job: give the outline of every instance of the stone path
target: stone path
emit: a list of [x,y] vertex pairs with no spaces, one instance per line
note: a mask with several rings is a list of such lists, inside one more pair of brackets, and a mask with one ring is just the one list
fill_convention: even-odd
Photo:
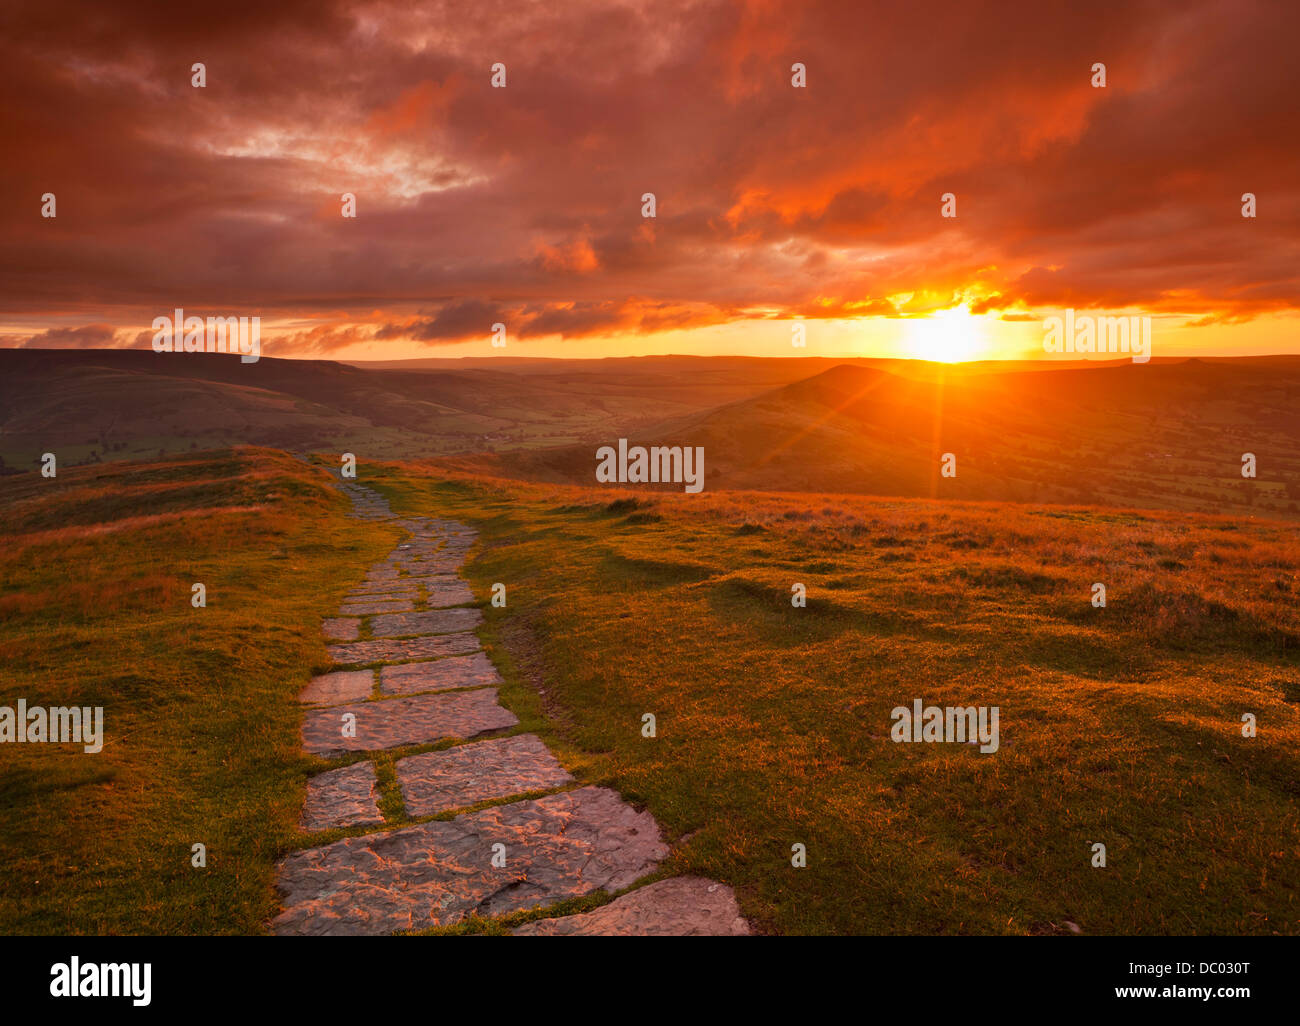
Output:
[[[335,670],[313,678],[302,693],[304,751],[328,758],[368,757],[318,774],[308,781],[300,826],[305,833],[373,826],[381,829],[294,852],[276,867],[284,910],[270,924],[277,934],[383,934],[450,924],[470,915],[499,916],[601,891],[616,893],[652,873],[670,853],[652,816],[629,805],[610,788],[579,786],[541,740],[532,734],[510,734],[519,720],[497,700],[500,677],[473,632],[484,620],[470,589],[456,574],[476,539],[471,529],[450,521],[422,517],[396,518],[380,494],[344,481],[358,518],[396,522],[409,537],[367,575],[322,627]],[[682,876],[640,887],[589,913],[538,920],[513,931],[519,935],[636,934],[653,935],[748,934],[730,887],[710,881]],[[381,809],[380,777],[370,757],[386,751],[450,742],[452,746],[398,757],[392,766],[405,813],[389,822]]]

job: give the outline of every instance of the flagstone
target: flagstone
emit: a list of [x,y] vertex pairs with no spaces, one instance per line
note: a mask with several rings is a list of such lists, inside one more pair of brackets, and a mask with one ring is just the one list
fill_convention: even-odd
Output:
[[321,705],[336,704],[365,699],[371,697],[374,685],[374,672],[370,670],[333,672],[314,677],[299,696],[299,702]]
[[346,596],[343,601],[381,601],[415,597],[418,593],[418,579],[402,578],[397,581],[391,582],[369,584],[364,582]]
[[376,638],[438,634],[447,634],[474,629],[484,621],[478,608],[456,609],[410,612],[375,615],[371,621],[371,633]]
[[373,663],[394,663],[464,654],[479,650],[480,644],[477,636],[472,633],[464,633],[401,639],[386,639],[327,646],[327,652],[334,663],[341,665],[361,665]]
[[403,590],[378,593],[368,593],[354,592],[344,597],[340,609],[357,609],[362,606],[371,606],[377,603],[386,604],[391,603],[400,608],[382,608],[351,613],[346,615],[366,616],[381,613],[410,611],[418,605],[420,593],[417,589],[408,588]]
[[478,652],[465,656],[457,656],[425,662],[408,663],[382,667],[380,673],[381,691],[385,694],[406,694],[502,684],[502,679],[485,653]]
[[[313,678],[299,698],[308,705],[301,730],[305,751],[329,757],[456,739],[454,747],[399,759],[394,769],[410,816],[431,816],[501,798],[509,802],[447,820],[381,831],[294,853],[276,865],[285,908],[271,925],[280,934],[378,934],[450,924],[472,914],[495,916],[541,907],[600,889],[613,894],[651,873],[668,854],[652,816],[634,809],[608,788],[585,787],[523,802],[509,798],[571,785],[574,780],[535,734],[469,740],[518,725],[518,719],[496,700],[501,679],[472,631],[483,619],[470,586],[458,575],[478,534],[456,521],[394,515],[380,494],[344,481],[357,517],[387,521],[408,536],[345,597],[338,616],[324,619],[331,657],[338,667],[379,664],[381,698],[375,698],[376,670],[339,669]],[[514,931],[522,935],[634,934],[747,934],[730,887],[690,877],[656,882],[588,913],[537,921]],[[375,766],[369,760],[315,775],[308,780],[300,825],[306,832],[383,823]],[[365,617],[374,639],[359,641]]]
[[[283,893],[284,912],[271,923],[276,934],[385,934],[451,924],[472,913],[490,916],[543,906],[600,889],[613,893],[652,871],[668,853],[653,817],[632,808],[610,789],[590,787],[537,799],[498,806],[454,818],[344,840],[291,854],[279,863],[277,885]],[[504,845],[505,868],[493,866],[494,845]]]
[[465,744],[441,751],[407,757],[396,762],[396,772],[409,816],[426,816],[472,805],[486,800],[559,787],[574,780],[539,738],[529,734]]
[[469,604],[475,601],[473,593],[467,585],[460,581],[441,583],[447,579],[429,579],[436,582],[427,584],[426,603],[429,608],[434,609]]
[[446,576],[455,572],[463,564],[464,560],[463,556],[453,555],[444,556],[440,555],[438,559],[432,559],[418,563],[405,564],[404,568],[408,571],[408,575],[400,580],[407,581],[420,577]]
[[[498,704],[496,688],[471,691],[406,697],[341,705],[307,712],[302,727],[304,749],[310,753],[329,757],[353,751],[375,751],[433,742],[454,737],[469,739],[485,732],[514,726],[519,722],[514,714]],[[344,736],[343,730],[352,724],[355,736]]]
[[528,936],[742,936],[750,933],[747,922],[741,915],[732,889],[726,885],[696,877],[676,877],[653,883],[624,895],[593,911],[560,918],[536,920],[514,929],[513,934]]
[[325,636],[330,639],[340,641],[356,640],[359,636],[360,620],[353,618],[324,618],[322,624],[322,629]]
[[408,611],[414,610],[414,605],[412,599],[383,598],[383,599],[345,601],[340,607],[340,614],[347,616],[361,616]]
[[374,766],[368,762],[360,762],[349,766],[324,772],[308,779],[306,800],[300,821],[301,830],[312,832],[347,826],[378,824],[384,822],[377,803],[377,778]]

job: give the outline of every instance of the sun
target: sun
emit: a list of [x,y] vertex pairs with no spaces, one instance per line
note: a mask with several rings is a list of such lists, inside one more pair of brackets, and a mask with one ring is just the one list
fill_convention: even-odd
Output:
[[930,361],[951,363],[971,359],[985,347],[983,320],[971,315],[968,308],[960,306],[906,322],[905,344],[910,355],[915,358]]

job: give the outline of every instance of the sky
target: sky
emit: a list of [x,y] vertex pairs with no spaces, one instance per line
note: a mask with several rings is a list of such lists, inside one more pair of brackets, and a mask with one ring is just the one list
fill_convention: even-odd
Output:
[[[948,4],[836,2],[375,2],[79,3],[18,0],[0,9],[0,346],[150,347],[152,319],[181,307],[188,316],[260,316],[264,355],[343,359],[485,356],[592,357],[662,353],[1003,358],[1042,355],[1043,319],[1066,310],[1152,317],[1154,356],[1300,352],[1300,5],[1287,1]],[[1242,217],[1244,193],[1255,195],[1256,217]],[[505,324],[505,348],[491,346],[495,323]],[[356,217],[343,217],[343,194],[354,195]],[[953,194],[956,217],[943,217],[943,196]],[[41,216],[52,192],[56,217]]]

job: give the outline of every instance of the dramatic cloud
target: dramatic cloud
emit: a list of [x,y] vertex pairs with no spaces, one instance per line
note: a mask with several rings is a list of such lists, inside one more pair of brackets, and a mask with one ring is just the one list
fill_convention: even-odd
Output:
[[61,349],[66,348],[111,348],[120,344],[115,329],[110,325],[97,324],[76,328],[51,328],[37,334],[21,338],[16,343],[17,348]]
[[[1300,78],[1294,54],[1300,7],[1247,1],[1054,5],[1018,0],[997,5],[725,2],[568,3],[242,2],[213,5],[36,1],[10,3],[0,15],[0,88],[6,97],[0,169],[0,305],[11,342],[39,345],[123,345],[162,311],[247,312],[284,325],[278,352],[330,353],[364,341],[389,346],[485,339],[499,320],[518,338],[632,335],[778,317],[900,318],[961,303],[1014,320],[1037,308],[1070,304],[1185,314],[1214,325],[1297,308],[1300,292]],[[940,196],[955,193],[958,217],[940,217]],[[1258,218],[1240,217],[1245,192],[1258,196]],[[41,217],[43,194],[57,195],[57,218]],[[1107,87],[1091,86],[1093,63],[1106,63]],[[642,195],[655,193],[657,218],[642,218]],[[190,85],[194,62],[206,65],[206,88]],[[791,87],[793,63],[806,66],[806,88]],[[495,63],[506,65],[507,88],[491,87]],[[356,218],[342,218],[343,193],[355,196]]]

